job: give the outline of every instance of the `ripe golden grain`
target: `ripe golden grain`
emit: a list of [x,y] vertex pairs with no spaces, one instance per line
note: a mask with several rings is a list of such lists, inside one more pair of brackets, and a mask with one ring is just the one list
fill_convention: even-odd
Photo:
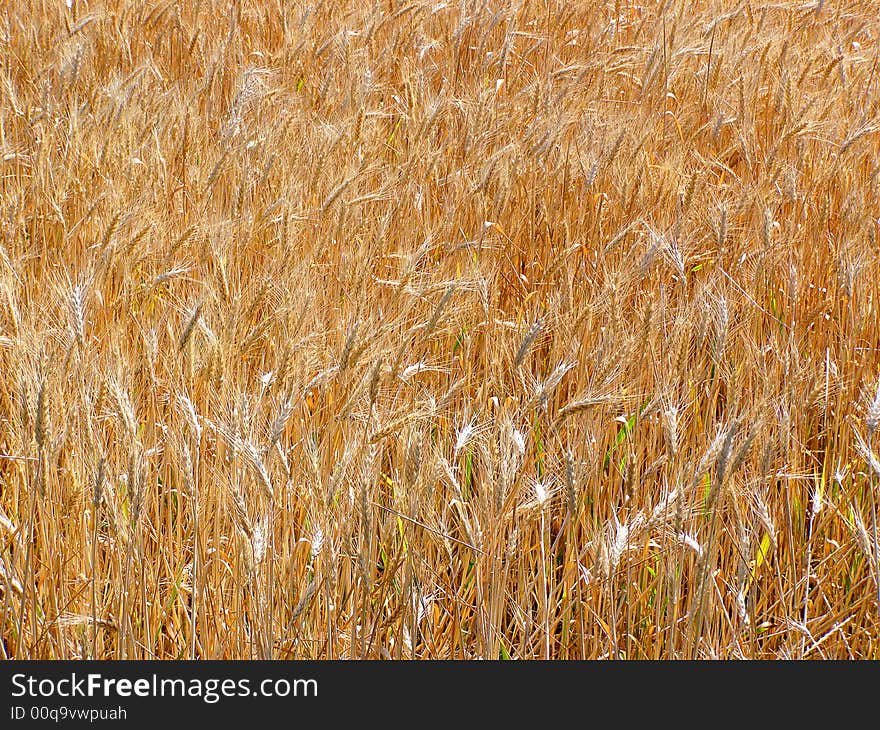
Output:
[[272,14],[257,0],[162,4],[115,0],[38,4],[7,0],[0,37],[0,170],[0,393],[0,654],[3,658],[340,657],[493,658],[876,657],[880,633],[877,513],[880,342],[877,240],[880,233],[880,24],[874,2],[759,4],[728,1],[613,3],[524,0],[512,11],[496,3],[368,2],[275,3]]

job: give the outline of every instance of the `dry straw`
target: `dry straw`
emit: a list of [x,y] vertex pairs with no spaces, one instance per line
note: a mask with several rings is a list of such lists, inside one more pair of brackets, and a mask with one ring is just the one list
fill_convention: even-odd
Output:
[[258,0],[156,5],[120,0],[82,17],[80,4],[5,2],[0,87],[0,409],[0,655],[4,658],[538,658],[875,657],[880,634],[880,581],[876,497],[880,474],[880,356],[877,351],[880,118],[876,3],[709,3],[371,3],[278,3],[268,16]]

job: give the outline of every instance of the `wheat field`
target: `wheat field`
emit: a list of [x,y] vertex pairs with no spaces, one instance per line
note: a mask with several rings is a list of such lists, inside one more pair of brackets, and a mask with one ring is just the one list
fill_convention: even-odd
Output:
[[877,495],[880,463],[872,445],[880,418],[880,22],[874,0],[642,0],[326,0],[8,0],[0,12],[0,650],[3,658],[543,659],[879,658]]

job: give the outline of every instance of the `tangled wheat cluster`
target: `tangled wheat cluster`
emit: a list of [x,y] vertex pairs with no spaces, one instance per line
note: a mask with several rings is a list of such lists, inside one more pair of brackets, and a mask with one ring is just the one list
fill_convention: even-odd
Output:
[[874,1],[652,0],[259,1],[252,0],[9,0],[0,11],[0,650],[9,658],[482,658],[878,657],[875,429],[880,419],[877,256],[880,231],[880,26]]

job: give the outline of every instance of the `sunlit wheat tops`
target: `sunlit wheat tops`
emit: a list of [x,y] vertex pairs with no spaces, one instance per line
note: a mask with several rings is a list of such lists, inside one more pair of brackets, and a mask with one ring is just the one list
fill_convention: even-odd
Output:
[[870,0],[809,3],[712,0],[457,2],[320,2],[75,0],[39,3],[7,0],[0,14],[0,502],[0,657],[5,658],[880,658],[880,560],[877,501],[880,484],[880,257],[880,16]]

